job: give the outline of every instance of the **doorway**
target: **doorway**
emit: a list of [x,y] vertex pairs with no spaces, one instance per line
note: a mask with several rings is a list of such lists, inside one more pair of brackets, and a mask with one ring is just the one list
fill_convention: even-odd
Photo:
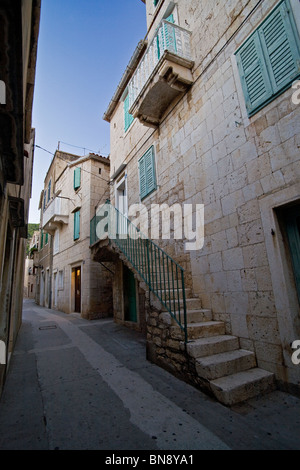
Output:
[[78,267],[73,270],[74,274],[75,300],[75,309],[74,311],[78,313],[81,313],[81,267]]
[[133,273],[125,266],[123,266],[123,281],[124,303],[124,317],[125,321],[128,321],[136,323],[137,321],[137,316],[136,293],[136,282]]

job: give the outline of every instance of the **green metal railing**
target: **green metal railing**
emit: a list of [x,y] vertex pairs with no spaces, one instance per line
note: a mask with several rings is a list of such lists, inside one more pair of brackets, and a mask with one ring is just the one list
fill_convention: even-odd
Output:
[[[96,215],[91,221],[90,230],[91,246],[100,240],[100,236],[102,237],[103,233],[99,234],[98,224],[102,222],[102,227],[105,226],[106,236],[115,243],[141,277],[180,327],[184,333],[185,342],[187,342],[187,323],[184,272],[183,268],[171,258],[168,254],[152,241],[147,238],[131,221],[107,201],[105,208],[101,215]],[[104,218],[108,224],[103,223]]]

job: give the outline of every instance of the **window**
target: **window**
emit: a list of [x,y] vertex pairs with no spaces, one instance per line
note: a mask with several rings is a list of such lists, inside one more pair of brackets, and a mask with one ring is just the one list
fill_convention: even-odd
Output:
[[49,236],[47,232],[45,235],[45,247],[48,243],[48,238]]
[[47,194],[46,190],[44,190],[44,194],[43,207],[43,211],[45,211],[46,206],[46,202]]
[[51,179],[48,184],[48,193],[47,202],[51,201],[50,200],[51,192]]
[[76,210],[78,211],[74,212],[74,240],[78,240],[80,237],[80,210]]
[[139,161],[139,169],[140,191],[140,195],[141,199],[145,198],[149,194],[156,189],[155,161],[154,156],[154,147],[152,146],[143,156]]
[[41,232],[41,242],[40,249],[42,250],[43,249],[44,239],[44,234],[42,230]]
[[59,252],[59,230],[58,228],[55,232],[54,236],[53,249],[53,253],[56,254]]
[[128,94],[124,101],[124,124],[125,132],[128,130],[134,120],[133,116],[129,113],[129,96]]
[[258,28],[246,41],[239,49],[236,53],[237,62],[246,103],[248,115],[252,115],[288,88],[295,79],[300,76],[299,66],[300,54],[300,41],[290,5],[288,0],[283,0],[278,5]]
[[81,184],[81,168],[75,168],[74,173],[74,190],[76,190],[80,188]]
[[154,6],[156,7],[159,1],[160,0],[154,0]]
[[62,270],[60,270],[58,274],[58,289],[59,289],[63,290],[64,284],[64,271]]

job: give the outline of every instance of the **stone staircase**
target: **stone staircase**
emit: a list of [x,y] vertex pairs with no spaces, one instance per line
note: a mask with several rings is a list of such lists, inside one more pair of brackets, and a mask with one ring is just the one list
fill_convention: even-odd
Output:
[[[213,320],[211,311],[203,309],[199,298],[194,297],[190,288],[185,288],[185,293],[187,316],[187,325],[188,343],[181,341],[181,350],[186,352],[194,370],[201,388],[211,394],[219,401],[228,406],[241,402],[258,395],[270,392],[276,388],[274,374],[257,367],[255,353],[240,348],[239,338],[225,333],[225,322]],[[143,289],[147,291],[148,287],[140,276],[138,270],[142,269],[142,265],[135,267],[115,244],[111,243],[109,249],[115,252],[122,261],[134,274]],[[156,277],[157,281],[154,287],[158,295],[163,299],[171,299],[173,294],[170,290],[166,291],[162,278],[158,272]],[[175,339],[182,339],[182,330],[172,317],[171,336]],[[152,302],[152,306],[159,311],[168,311],[157,298]],[[181,315],[183,310],[183,289],[177,289],[176,296],[179,292]]]
[[[257,367],[255,353],[240,348],[238,337],[225,334],[225,322],[212,320],[212,314],[209,310],[201,309],[201,300],[190,296],[190,289],[186,291],[187,297],[186,302],[187,307],[188,341],[186,348],[187,353],[193,362],[199,380],[209,392],[215,396],[217,400],[226,405],[232,405],[241,402],[258,395],[269,392],[275,389],[274,374]],[[173,338],[179,337],[180,329],[173,321]]]

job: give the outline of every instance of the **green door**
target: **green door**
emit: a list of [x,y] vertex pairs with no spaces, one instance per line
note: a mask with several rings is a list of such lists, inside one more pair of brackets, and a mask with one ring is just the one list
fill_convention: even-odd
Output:
[[136,295],[136,285],[134,276],[132,272],[125,266],[123,268],[123,275],[124,297],[124,315],[126,321],[137,322],[137,318]]
[[285,220],[286,229],[288,238],[289,245],[293,268],[295,280],[299,301],[300,303],[300,206],[298,205],[290,208],[286,211]]

